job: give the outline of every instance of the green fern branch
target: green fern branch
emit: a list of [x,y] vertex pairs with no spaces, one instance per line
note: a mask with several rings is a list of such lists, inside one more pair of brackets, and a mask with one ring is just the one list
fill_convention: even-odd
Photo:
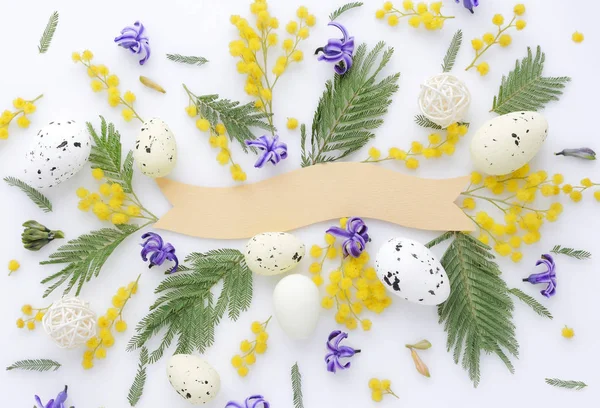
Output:
[[521,61],[516,62],[515,69],[508,74],[508,76],[503,76],[498,95],[494,97],[492,111],[500,115],[518,111],[537,111],[543,108],[547,103],[558,100],[566,83],[570,81],[570,77],[542,77],[542,73],[546,56],[538,45],[535,57],[533,57],[531,49],[528,46],[528,56]]
[[462,30],[459,29],[454,35],[452,39],[449,47],[443,61],[442,68],[442,72],[446,73],[451,71],[455,63],[457,55],[459,51],[462,44],[463,36]]
[[48,371],[54,371],[58,370],[61,366],[61,364],[53,360],[47,359],[28,359],[15,362],[6,368],[7,371],[16,370],[22,370],[43,372]]
[[231,101],[227,99],[219,99],[219,95],[210,95],[198,96],[191,92],[184,83],[183,87],[187,92],[191,102],[195,104],[198,113],[209,121],[212,128],[216,127],[219,122],[224,125],[231,140],[236,140],[245,152],[249,151],[245,141],[256,139],[250,129],[254,127],[265,130],[272,130],[271,126],[265,120],[272,115],[260,111],[251,103],[243,105],[236,101]]
[[167,58],[171,61],[185,64],[199,66],[203,65],[208,62],[209,62],[206,58],[202,57],[192,56],[185,56],[178,54],[167,54]]
[[592,255],[590,252],[583,250],[576,250],[572,248],[564,248],[559,245],[555,245],[551,251],[553,253],[570,257],[580,260],[585,260],[590,259]]
[[514,305],[505,282],[500,277],[500,272],[489,247],[469,235],[456,232],[453,240],[441,259],[441,263],[447,272],[451,287],[451,293],[447,301],[438,307],[439,318],[448,336],[447,345],[448,351],[452,350],[455,363],[462,361],[462,366],[468,373],[475,386],[480,383],[480,361],[482,353],[495,354],[501,359],[510,371],[514,373],[514,368],[507,354],[518,357],[518,345],[515,335],[515,327],[512,321]]
[[553,319],[551,312],[544,306],[532,297],[528,295],[517,288],[513,288],[508,291],[516,297],[532,308],[534,312],[543,317],[546,317],[550,319]]
[[[417,125],[424,128],[430,129],[441,130],[445,128],[435,123],[425,116],[421,114],[417,114],[419,115],[415,115],[414,120]],[[463,125],[469,127],[470,124],[467,122],[457,122],[458,125]]]
[[[236,321],[241,313],[249,308],[253,295],[252,274],[245,263],[243,254],[239,250],[221,249],[202,253],[192,253],[185,260],[186,265],[180,267],[180,271],[168,277],[156,288],[155,292],[159,297],[150,308],[150,312],[137,324],[135,336],[129,342],[127,350],[131,351],[147,345],[154,337],[162,333],[162,338],[158,347],[150,353],[148,363],[154,363],[162,357],[166,349],[176,340],[176,354],[189,354],[195,351],[202,353],[214,343],[214,330],[226,312],[231,320]],[[223,284],[215,303],[211,290],[222,280]]]
[[46,213],[52,212],[52,205],[49,199],[36,189],[21,180],[14,177],[5,177],[4,180],[7,184],[13,187],[17,187],[30,198],[30,200]]
[[357,8],[363,6],[363,2],[352,2],[344,5],[337,9],[329,15],[330,22],[336,20],[339,16],[348,11],[354,8]]
[[293,396],[294,408],[304,408],[303,404],[302,385],[302,378],[300,373],[299,368],[297,363],[295,363],[291,370],[291,379],[293,392]]
[[578,391],[583,389],[588,386],[586,383],[579,381],[566,380],[562,380],[554,378],[546,378],[545,381],[548,385],[561,388],[577,390]]
[[38,50],[40,54],[46,53],[49,48],[58,24],[59,20],[59,13],[55,10],[50,17],[39,43]]
[[146,347],[142,347],[140,353],[140,357],[137,371],[135,376],[134,381],[131,386],[128,395],[128,401],[132,407],[136,405],[139,401],[143,393],[146,381],[147,376],[146,371],[146,367],[148,363],[148,350]]
[[324,92],[314,115],[310,143],[305,138],[302,147],[302,167],[339,160],[360,149],[376,135],[372,132],[383,124],[382,116],[386,114],[394,94],[398,89],[399,72],[378,81],[379,74],[391,59],[394,48],[388,48],[384,51],[385,43],[379,42],[368,54],[365,43],[359,46],[354,57],[354,65],[344,76],[336,75],[333,81],[327,81]]

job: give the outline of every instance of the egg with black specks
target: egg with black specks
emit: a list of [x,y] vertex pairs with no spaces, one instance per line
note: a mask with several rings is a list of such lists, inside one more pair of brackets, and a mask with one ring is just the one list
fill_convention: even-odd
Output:
[[194,405],[200,405],[205,404],[213,400],[217,395],[220,389],[220,377],[216,370],[207,362],[198,356],[186,354],[176,354],[170,358],[167,364],[167,375],[170,382],[175,391],[187,401]]
[[544,116],[536,112],[513,112],[495,118],[485,123],[474,136],[471,143],[471,156],[476,169],[487,174],[499,176],[514,172],[532,160],[540,150],[548,134],[548,123]]
[[272,276],[288,272],[295,268],[305,255],[305,246],[301,241],[291,234],[282,232],[268,232],[259,234],[251,238],[246,245],[244,253],[246,264],[251,271],[259,275]]
[[444,269],[433,253],[423,245],[413,240],[405,238],[394,238],[386,242],[378,251],[375,262],[375,266],[379,279],[390,292],[408,301],[424,305],[438,305],[447,300],[450,294],[450,282]]
[[143,124],[136,140],[133,156],[141,172],[145,175],[152,178],[158,178],[167,176],[172,171],[176,164],[177,160],[177,148],[175,136],[166,123],[162,120],[158,118],[153,118]]
[[39,130],[25,156],[27,162],[24,171],[24,180],[37,189],[43,189],[55,186],[69,179],[82,169],[89,157],[91,150],[91,138],[84,125],[72,120],[62,120],[51,122]]

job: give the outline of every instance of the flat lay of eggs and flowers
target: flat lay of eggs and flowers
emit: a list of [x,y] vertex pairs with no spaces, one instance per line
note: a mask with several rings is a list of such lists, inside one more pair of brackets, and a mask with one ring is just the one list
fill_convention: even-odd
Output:
[[208,0],[71,2],[68,0],[4,3],[0,31],[4,49],[0,87],[1,238],[0,265],[1,385],[3,406],[44,408],[205,407],[231,408],[561,406],[592,407],[600,400],[595,305],[598,288],[596,214],[600,207],[600,174],[596,159],[598,86],[596,17],[600,6],[591,0],[569,3],[556,0],[331,1],[303,0]]

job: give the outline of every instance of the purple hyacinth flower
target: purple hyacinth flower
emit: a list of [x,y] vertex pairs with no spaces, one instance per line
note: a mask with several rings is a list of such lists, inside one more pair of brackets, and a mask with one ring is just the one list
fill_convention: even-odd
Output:
[[541,259],[536,262],[536,266],[541,265],[546,265],[547,270],[541,273],[533,274],[527,278],[522,281],[527,282],[535,284],[547,283],[547,287],[543,290],[541,292],[542,295],[548,298],[555,295],[557,282],[556,280],[555,263],[551,255],[547,254],[541,255]]
[[246,146],[255,147],[262,151],[262,153],[260,157],[254,165],[255,168],[261,168],[265,165],[267,161],[272,163],[273,165],[277,165],[282,160],[286,159],[288,155],[287,152],[287,146],[284,142],[279,142],[279,136],[276,135],[270,139],[266,134],[255,140],[245,140]]
[[149,232],[142,235],[142,238],[147,240],[141,244],[143,248],[141,252],[141,256],[144,261],[148,261],[148,256],[150,253],[150,262],[149,269],[156,265],[160,266],[167,260],[175,262],[175,266],[171,269],[170,273],[176,272],[178,265],[178,259],[175,253],[175,249],[169,242],[165,245],[161,236],[155,233]]
[[[474,10],[473,9],[479,5],[479,0],[463,0],[463,4],[465,8],[469,10],[472,14],[474,14]],[[459,3],[462,0],[454,0],[457,2],[455,3]]]
[[368,228],[362,219],[357,217],[353,217],[347,220],[346,229],[335,227],[329,228],[326,232],[336,237],[343,238],[342,248],[344,257],[351,256],[357,259],[366,248],[366,243],[369,241]]
[[347,346],[340,346],[341,342],[348,337],[347,333],[337,330],[332,332],[329,336],[327,344],[328,352],[325,357],[325,361],[327,365],[327,369],[329,372],[336,373],[337,369],[342,370],[350,368],[351,364],[350,361],[343,365],[340,361],[341,358],[351,358],[356,354],[361,352],[361,350],[356,350]]
[[143,54],[143,58],[139,62],[140,65],[144,65],[146,61],[150,58],[151,52],[149,43],[149,39],[146,35],[144,26],[137,20],[132,27],[130,26],[126,27],[121,31],[121,35],[115,38],[114,41],[120,46],[127,49],[134,54]]
[[269,402],[266,401],[263,396],[259,395],[256,395],[249,397],[245,400],[244,405],[238,403],[234,401],[228,402],[225,408],[269,408],[270,406]]
[[[52,399],[48,401],[48,403],[44,405],[41,401],[39,396],[35,395],[35,399],[37,406],[36,408],[65,408],[65,403],[68,397],[67,392],[68,386],[67,388],[66,384],[64,390],[57,395],[56,399]],[[73,408],[75,407],[70,407]]]
[[346,73],[351,68],[353,63],[354,43],[354,36],[349,36],[347,30],[339,23],[332,21],[328,25],[337,27],[343,34],[343,39],[329,39],[327,45],[316,50],[315,54],[320,54],[317,59],[320,61],[325,61],[336,64],[334,68],[337,74],[342,75]]
[[596,160],[596,152],[589,148],[578,148],[576,149],[565,149],[560,152],[554,154],[556,155],[569,156],[583,159],[588,160]]

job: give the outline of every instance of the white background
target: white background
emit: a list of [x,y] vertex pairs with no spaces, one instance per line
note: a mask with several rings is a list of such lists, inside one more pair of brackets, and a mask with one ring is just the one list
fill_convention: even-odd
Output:
[[[373,316],[372,332],[352,331],[348,344],[363,349],[350,370],[334,376],[326,371],[324,361],[326,335],[337,326],[330,311],[323,311],[315,336],[308,342],[291,342],[274,322],[270,327],[269,353],[260,357],[247,378],[241,380],[229,363],[241,340],[250,336],[250,323],[272,315],[271,296],[277,278],[256,277],[252,307],[235,324],[225,319],[216,331],[216,343],[204,357],[221,373],[222,391],[211,406],[222,407],[231,399],[240,401],[254,393],[266,395],[274,408],[293,406],[289,369],[298,360],[302,372],[305,407],[371,407],[369,377],[389,378],[401,401],[389,396],[378,407],[417,407],[596,406],[600,397],[597,302],[600,279],[596,261],[581,262],[558,257],[558,294],[548,301],[539,295],[540,288],[520,283],[531,271],[536,258],[556,244],[588,249],[597,255],[597,204],[589,193],[582,204],[565,203],[566,213],[556,224],[543,227],[541,242],[526,249],[523,261],[517,266],[504,259],[500,260],[506,282],[536,297],[553,311],[555,320],[544,320],[518,302],[514,318],[521,347],[515,375],[511,375],[496,357],[482,356],[482,383],[476,390],[445,348],[446,337],[434,308],[397,301],[382,316]],[[206,186],[232,186],[228,168],[218,166],[215,153],[184,111],[187,101],[181,82],[199,94],[218,93],[222,96],[248,102],[243,90],[244,78],[236,72],[235,61],[228,53],[228,42],[236,38],[236,31],[229,23],[230,14],[249,16],[248,0],[144,0],[89,2],[35,0],[3,2],[0,32],[3,48],[0,81],[0,109],[9,108],[14,97],[32,98],[43,92],[31,128],[25,131],[12,126],[10,139],[0,143],[1,176],[21,176],[26,148],[39,128],[53,119],[68,118],[97,123],[100,114],[115,123],[128,150],[133,144],[139,124],[123,122],[118,110],[108,107],[106,95],[93,94],[84,67],[71,63],[70,52],[87,48],[95,52],[97,63],[103,63],[120,76],[123,90],[130,89],[138,94],[137,110],[145,117],[158,116],[167,121],[177,136],[179,163],[171,177],[177,181]],[[411,140],[426,140],[427,132],[413,124],[420,82],[440,71],[440,64],[454,31],[462,27],[466,38],[454,72],[467,83],[474,97],[469,119],[474,130],[494,115],[488,112],[501,79],[526,52],[526,47],[540,44],[547,55],[545,75],[573,77],[560,102],[550,104],[544,112],[550,123],[550,136],[532,166],[562,173],[576,184],[583,176],[600,179],[597,163],[557,157],[551,153],[567,147],[599,147],[596,125],[598,85],[598,38],[595,25],[600,8],[595,1],[527,0],[527,29],[513,35],[514,43],[505,50],[495,46],[485,58],[492,68],[487,78],[462,70],[474,56],[469,40],[493,29],[491,18],[494,13],[512,14],[513,1],[484,0],[474,16],[452,1],[444,0],[446,14],[457,15],[439,32],[410,29],[404,20],[394,29],[373,17],[381,2],[368,0],[362,9],[350,12],[341,19],[359,43],[385,40],[397,50],[386,72],[401,72],[400,88],[374,143],[380,148],[407,147]],[[15,328],[22,304],[44,305],[60,297],[59,291],[43,301],[41,279],[59,268],[37,264],[60,245],[56,242],[36,254],[20,247],[21,223],[33,218],[52,228],[63,229],[69,239],[107,225],[77,210],[76,187],[98,188],[87,167],[77,177],[47,192],[56,211],[45,215],[17,190],[0,183],[0,266],[15,258],[23,265],[13,276],[0,277],[0,367],[25,358],[54,358],[64,366],[56,373],[0,372],[3,406],[30,407],[36,392],[48,401],[67,383],[70,403],[79,408],[126,408],[126,395],[135,373],[138,355],[124,350],[136,324],[154,300],[153,290],[163,277],[159,268],[149,271],[139,258],[139,234],[122,244],[105,265],[99,278],[85,285],[82,296],[98,314],[104,313],[118,287],[143,274],[139,291],[124,312],[130,326],[92,371],[84,371],[80,365],[83,350],[66,351],[57,349],[39,328],[33,332]],[[244,167],[252,183],[299,167],[299,133],[284,129],[287,116],[309,124],[325,81],[332,76],[332,67],[311,57],[312,51],[338,32],[326,27],[327,15],[343,2],[304,0],[319,21],[302,47],[307,60],[291,68],[282,78],[275,93],[275,119],[291,156],[277,168],[253,169],[254,157],[244,155],[238,145],[233,148],[235,157]],[[149,368],[147,387],[139,407],[186,407],[186,403],[171,388],[165,376],[166,358]],[[154,54],[145,67],[111,41],[121,29],[139,19],[146,25]],[[460,144],[454,157],[424,162],[416,174],[425,177],[447,177],[467,174],[471,169],[467,146],[473,131]],[[395,236],[407,236],[425,242],[436,235],[369,220],[372,255],[383,241]],[[166,240],[174,244],[179,255],[223,247],[242,248],[243,241],[217,242],[161,232]],[[155,214],[164,214],[169,206],[152,181],[136,173],[134,183],[139,197]],[[431,380],[417,374],[404,344],[427,338],[435,347],[420,354],[432,372]],[[48,18],[53,10],[60,11],[60,23],[48,54],[38,55],[36,46]],[[580,393],[551,388],[543,383],[546,376],[586,381],[591,387]],[[165,59],[166,52],[205,56],[212,62],[202,67],[181,66]],[[298,1],[271,0],[270,9],[283,25],[295,14]],[[308,245],[320,243],[328,222],[294,232]],[[168,90],[165,96],[145,88],[136,80],[141,73],[154,79]],[[574,328],[577,336],[568,341],[559,334],[565,323]],[[570,40],[575,29],[586,33],[585,43],[578,45]],[[307,274],[309,259],[296,270]],[[366,158],[366,148],[352,159]],[[388,167],[407,171],[394,162]],[[378,199],[361,196],[359,187],[356,199]]]

